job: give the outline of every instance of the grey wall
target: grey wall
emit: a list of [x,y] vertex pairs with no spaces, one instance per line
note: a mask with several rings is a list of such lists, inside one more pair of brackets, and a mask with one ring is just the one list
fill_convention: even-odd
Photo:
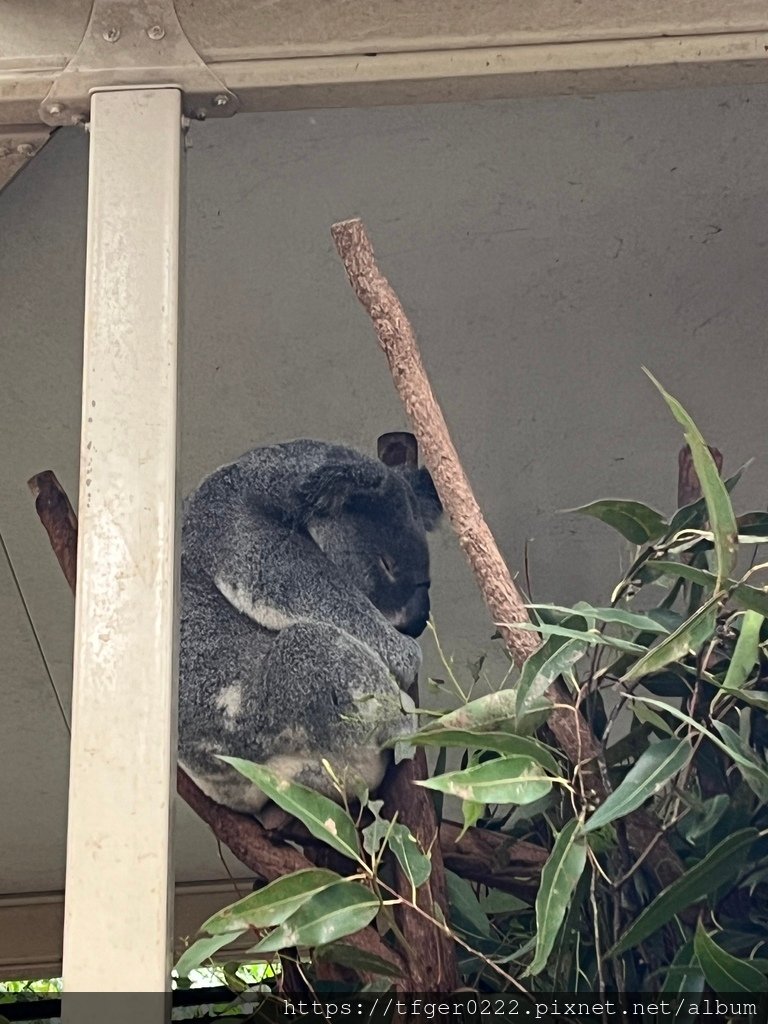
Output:
[[[532,586],[537,600],[603,599],[627,552],[607,527],[554,512],[602,496],[638,497],[669,511],[674,501],[679,430],[640,368],[645,364],[686,404],[709,439],[725,452],[727,469],[757,457],[739,492],[741,507],[766,505],[764,328],[768,318],[766,200],[768,89],[749,89],[532,100],[475,105],[258,115],[193,127],[188,137],[185,320],[182,361],[182,486],[186,491],[211,469],[257,443],[297,436],[320,436],[370,448],[379,432],[407,426],[369,322],[354,298],[329,237],[330,223],[359,213],[369,228],[380,261],[413,319],[430,376],[481,504],[512,568],[518,571],[529,539]],[[33,512],[24,481],[49,466],[76,497],[87,146],[84,133],[60,134],[0,198],[0,376],[1,388],[0,523],[54,679],[66,696],[69,687],[71,600]],[[0,892],[52,888],[62,885],[67,738],[10,573],[0,558],[0,647],[4,656],[0,726]],[[491,627],[448,528],[434,542],[434,611],[442,643],[466,678],[465,664],[490,646]],[[179,877],[190,879],[222,874],[209,834],[181,810],[178,845]],[[499,680],[505,663],[499,656],[489,661],[490,682]],[[445,676],[428,642],[428,673]]]

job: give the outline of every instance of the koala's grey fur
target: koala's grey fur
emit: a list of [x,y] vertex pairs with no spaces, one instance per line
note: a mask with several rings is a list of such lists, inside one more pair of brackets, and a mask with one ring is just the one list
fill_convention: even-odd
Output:
[[337,797],[321,761],[327,759],[352,790],[378,786],[387,764],[380,744],[411,731],[414,723],[401,704],[401,690],[414,682],[422,657],[415,639],[425,628],[429,613],[429,558],[425,531],[433,528],[442,510],[427,470],[392,468],[349,448],[310,439],[256,448],[208,477],[184,504],[182,540],[179,729],[179,763],[208,796],[236,810],[254,814],[267,801],[263,793],[214,754],[225,754],[264,764],[282,776]]

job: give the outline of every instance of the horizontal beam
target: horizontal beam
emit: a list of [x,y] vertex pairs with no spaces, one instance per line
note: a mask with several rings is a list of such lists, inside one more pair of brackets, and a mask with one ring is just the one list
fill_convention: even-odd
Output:
[[[402,50],[350,53],[344,41],[336,41],[337,52],[293,57],[277,49],[273,56],[248,57],[253,45],[243,44],[242,55],[235,44],[218,50],[227,59],[211,59],[207,66],[239,98],[241,111],[258,111],[441,102],[461,102],[551,94],[593,94],[601,92],[731,84],[742,85],[768,83],[768,19],[761,30],[627,38],[540,42],[510,45],[449,46],[438,36],[431,42],[421,39],[422,49],[413,49],[401,39]],[[40,106],[65,65],[45,66],[31,57],[27,60],[0,59],[0,124],[40,124]],[[111,73],[112,88],[120,84],[118,70]]]
[[[62,968],[62,941],[64,914],[64,892],[53,892],[0,898],[0,980],[60,977]],[[201,924],[219,910],[251,892],[253,879],[238,879],[230,881],[213,881],[177,885],[175,893],[174,961],[194,938]],[[226,949],[225,955],[243,952],[254,945],[253,935],[246,935]]]

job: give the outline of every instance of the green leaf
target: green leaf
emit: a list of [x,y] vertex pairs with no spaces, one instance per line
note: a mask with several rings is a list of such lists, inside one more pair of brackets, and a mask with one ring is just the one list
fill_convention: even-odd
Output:
[[724,690],[739,691],[744,686],[758,658],[759,651],[760,631],[764,618],[761,614],[748,609],[744,614],[741,629],[723,685]]
[[218,951],[232,942],[248,929],[244,929],[236,933],[231,932],[213,937],[207,937],[199,938],[186,949],[177,962],[175,969],[180,977],[187,977],[190,972],[198,968]]
[[397,978],[402,977],[402,972],[395,964],[377,955],[351,945],[341,942],[334,942],[326,945],[322,945],[315,948],[313,956],[314,961],[335,963],[355,970],[359,973],[378,974],[386,977]]
[[395,822],[389,836],[389,844],[412,887],[417,888],[429,879],[431,871],[431,860],[424,852],[419,843],[406,826]]
[[615,947],[607,953],[608,957],[617,956],[639,943],[659,929],[680,911],[703,899],[720,887],[725,879],[735,879],[758,835],[757,829],[749,828],[733,833],[712,849],[702,860],[660,893],[641,913],[630,926]]
[[694,938],[694,949],[707,982],[716,994],[743,992],[753,994],[760,992],[768,992],[768,977],[747,960],[743,960],[733,956],[718,946],[705,930],[701,921],[699,920]]
[[717,597],[712,597],[676,630],[657,645],[648,651],[632,665],[620,680],[624,684],[635,679],[657,672],[665,666],[690,654],[695,654],[712,635],[715,629],[717,609],[719,601]]
[[604,499],[576,508],[562,510],[566,513],[578,513],[596,518],[617,530],[621,535],[634,544],[641,546],[662,537],[668,525],[663,517],[653,509],[639,502],[619,499]]
[[611,607],[596,607],[580,602],[572,608],[557,605],[541,604],[526,605],[526,607],[537,611],[542,610],[572,615],[580,615],[607,623],[618,623],[637,630],[661,634],[668,633],[669,629],[648,614],[633,613],[625,610]]
[[542,871],[540,887],[536,900],[536,951],[533,961],[525,973],[529,975],[538,974],[544,969],[567,911],[572,895],[585,867],[587,852],[586,838],[577,819],[571,819],[558,835],[551,853]]
[[[661,990],[661,994],[673,994],[680,993],[697,995],[702,993],[705,980],[694,951],[693,941],[689,940],[679,949],[667,971],[664,983]],[[682,1017],[683,1022],[698,1021],[698,1013],[691,1016],[686,1012]]]
[[490,915],[526,912],[532,908],[525,901],[511,894],[498,889],[491,888],[480,899],[480,905],[484,913]]
[[678,831],[689,843],[694,844],[710,832],[717,824],[728,809],[730,802],[729,796],[725,794],[718,794],[704,801],[694,812],[687,815],[678,825]]
[[426,780],[418,780],[417,785],[439,790],[462,799],[485,804],[528,804],[546,795],[552,788],[552,779],[543,773],[539,765],[527,757],[510,756],[499,758]]
[[732,729],[724,723],[716,720],[713,725],[720,735],[730,755],[737,764],[744,779],[747,784],[763,803],[768,803],[768,769],[765,764],[759,760],[747,743]]
[[474,827],[482,816],[485,808],[485,804],[467,800],[463,800],[462,805],[463,827],[457,839],[457,843],[462,838],[468,829]]
[[220,911],[208,919],[199,930],[214,935],[236,932],[241,933],[249,928],[268,928],[282,923],[309,898],[319,891],[342,880],[338,874],[327,869],[313,868],[298,871],[278,879]]
[[570,629],[559,624],[539,624],[518,622],[505,624],[507,628],[536,632],[544,636],[554,636],[571,638],[583,641],[590,646],[594,645],[611,647],[631,653],[644,653],[646,648],[622,639],[602,634],[595,629],[581,630]]
[[714,535],[718,585],[729,576],[736,563],[737,555],[737,524],[730,497],[707,445],[696,425],[677,399],[670,395],[649,371],[644,370],[660,392],[678,422],[683,427],[685,438],[690,448],[694,467],[699,480],[709,519]]
[[[652,698],[644,697],[634,694],[627,694],[626,699],[634,701],[639,701],[656,707],[671,715],[705,736],[736,763],[746,778],[745,770],[752,772],[759,771],[768,778],[768,773],[758,764],[750,752],[746,754],[742,752],[740,745],[729,744],[689,716],[671,705],[665,704]],[[723,723],[713,723],[719,728]]]
[[[535,702],[539,700],[554,680],[565,671],[580,660],[589,645],[583,640],[567,639],[553,635],[524,662],[515,692],[517,696],[516,713],[519,718],[533,710]],[[565,621],[577,628],[585,621],[582,615]]]
[[451,923],[474,935],[490,939],[493,935],[489,921],[480,904],[470,883],[447,869],[445,873],[447,891],[451,912]]
[[[650,560],[647,564],[648,571],[656,575],[669,575],[683,578],[709,589],[713,589],[717,583],[717,578],[714,574],[690,565],[662,560]],[[722,586],[745,608],[749,608],[768,617],[768,591],[729,579],[723,581]]]
[[465,746],[469,748],[494,751],[506,755],[522,755],[534,760],[552,774],[560,774],[558,763],[549,748],[539,741],[532,738],[501,732],[482,732],[470,730],[457,730],[437,728],[429,726],[420,732],[413,735],[412,739],[415,744],[427,746]]
[[651,726],[662,734],[673,735],[673,731],[662,718],[662,717],[650,708],[643,704],[637,703],[632,708],[633,713],[638,720]]
[[326,797],[306,787],[280,778],[268,769],[239,758],[217,755],[222,760],[230,764],[252,782],[280,807],[300,820],[314,836],[349,858],[360,861],[360,852],[357,832],[353,820],[345,810]]
[[584,831],[589,832],[602,827],[617,818],[622,817],[639,807],[663,785],[683,768],[691,755],[690,743],[670,737],[653,744],[645,751],[614,792],[610,794],[585,824]]
[[328,944],[360,930],[368,925],[379,910],[380,902],[374,894],[359,883],[347,881],[342,881],[315,894],[285,921],[277,927],[253,948],[253,952],[270,952],[289,947],[312,947]]

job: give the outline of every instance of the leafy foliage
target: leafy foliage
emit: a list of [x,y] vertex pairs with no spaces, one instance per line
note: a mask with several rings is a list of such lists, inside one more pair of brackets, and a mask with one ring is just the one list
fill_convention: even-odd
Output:
[[[531,992],[622,991],[657,993],[764,992],[768,987],[768,589],[759,547],[768,541],[768,512],[734,513],[730,495],[742,472],[723,482],[700,432],[680,403],[654,382],[685,434],[703,496],[668,517],[637,501],[605,499],[572,511],[602,520],[630,542],[629,569],[602,605],[531,604],[532,624],[543,640],[512,684],[468,700],[483,664],[479,661],[458,705],[424,725],[413,741],[439,754],[437,770],[423,786],[461,801],[465,828],[502,838],[508,851],[523,842],[537,846],[546,857],[536,891],[490,872],[482,886],[447,872],[451,928],[465,984],[486,992],[523,986]],[[339,806],[300,786],[280,783],[263,768],[228,759],[353,866],[346,877],[321,868],[285,877],[212,917],[179,965],[188,970],[236,936],[252,931],[257,952],[284,954],[288,947],[309,947],[318,962],[334,959],[386,988],[393,984],[393,965],[343,941],[376,917],[381,935],[406,959],[411,955],[393,923],[392,908],[409,897],[391,889],[387,865],[397,859],[411,885],[411,902],[431,876],[431,856],[402,823],[381,817],[382,802],[364,800],[361,809]],[[605,792],[586,789],[584,766],[568,766],[545,722],[551,708],[547,692],[556,679],[580,697],[579,709],[602,744],[595,769]]]

